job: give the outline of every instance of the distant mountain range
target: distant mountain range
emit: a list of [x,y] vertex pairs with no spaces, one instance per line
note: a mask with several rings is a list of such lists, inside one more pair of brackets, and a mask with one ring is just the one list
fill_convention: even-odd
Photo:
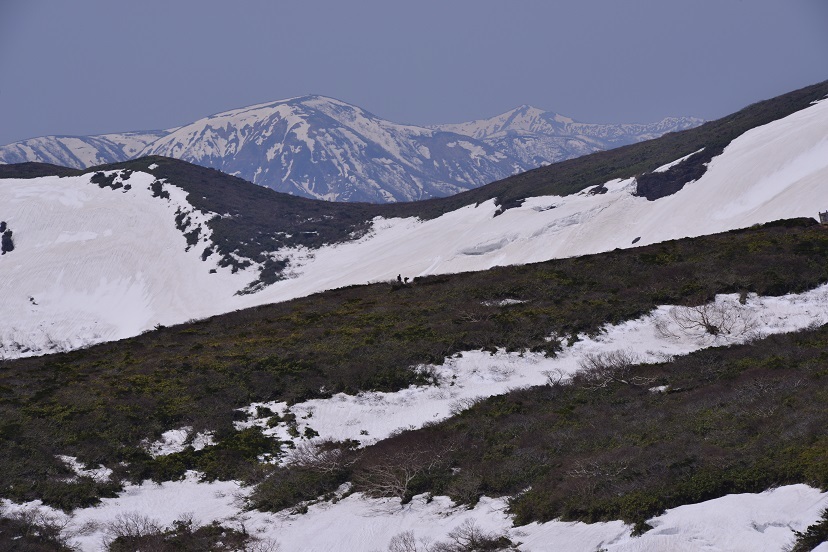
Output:
[[149,155],[161,155],[220,170],[274,190],[317,199],[382,203],[417,200],[452,195],[537,167],[599,151],[646,140],[702,124],[702,120],[690,117],[668,118],[652,124],[588,124],[525,105],[492,118],[469,122],[425,127],[392,123],[353,105],[323,96],[311,95],[226,111],[175,129],[88,136],[49,136],[26,140],[0,147],[0,163],[42,162],[82,169],[102,164],[121,162]]
[[80,169],[99,165],[127,160],[140,155],[141,151],[155,141],[167,135],[167,131],[137,132],[117,133],[92,136],[48,136],[29,139],[0,147],[0,163],[9,164],[28,162],[39,162]]
[[435,125],[430,128],[465,135],[480,140],[514,159],[527,168],[533,168],[595,152],[655,138],[667,133],[694,127],[702,123],[701,119],[689,117],[671,117],[652,124],[600,124],[582,123],[556,113],[542,110],[528,105],[524,105],[494,117],[464,123]]

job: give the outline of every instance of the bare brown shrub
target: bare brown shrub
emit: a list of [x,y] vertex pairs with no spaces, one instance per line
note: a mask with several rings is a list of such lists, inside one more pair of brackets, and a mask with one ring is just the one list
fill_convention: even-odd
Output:
[[750,311],[738,301],[721,300],[715,302],[692,306],[677,306],[670,309],[667,321],[661,320],[656,323],[656,333],[662,337],[669,338],[693,338],[697,339],[714,338],[729,340],[746,339],[750,340],[757,337],[758,322]]
[[392,538],[389,544],[388,552],[500,552],[517,551],[516,545],[505,535],[483,531],[472,519],[468,519],[448,533],[446,541],[432,543],[427,539],[417,539],[413,531],[407,531],[399,534]]
[[581,371],[576,375],[576,381],[586,388],[591,389],[604,388],[614,383],[635,386],[650,385],[655,379],[634,374],[634,366],[640,362],[638,356],[630,350],[617,350],[609,352],[585,354],[579,363]]

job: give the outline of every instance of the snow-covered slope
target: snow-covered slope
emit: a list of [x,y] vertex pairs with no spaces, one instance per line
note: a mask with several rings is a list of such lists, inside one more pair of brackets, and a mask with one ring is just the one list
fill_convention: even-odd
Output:
[[7,164],[27,162],[40,162],[81,169],[93,166],[124,161],[133,157],[153,142],[166,135],[168,131],[139,131],[92,136],[48,136],[29,139],[0,147],[0,164]]
[[413,200],[449,195],[487,183],[526,169],[490,146],[464,136],[386,121],[350,104],[320,96],[305,96],[221,113],[182,127],[147,147],[141,155],[163,155],[218,169],[279,191],[327,200],[380,202]]
[[312,95],[246,107],[220,113],[170,131],[137,132],[86,137],[54,136],[35,138],[0,147],[0,163],[43,162],[81,169],[153,154],[166,156],[217,169],[278,191],[314,198],[339,201],[366,201],[379,203],[416,200],[455,194],[535,167],[695,126],[703,121],[691,118],[669,119],[649,125],[590,125],[525,106],[487,120],[428,128],[394,123],[380,118],[356,106],[327,97]]
[[[231,297],[237,284],[226,269],[210,275],[207,266],[215,267],[215,259],[201,260],[200,253],[188,245],[175,220],[178,210],[192,211],[181,190],[168,185],[169,199],[154,197],[150,185],[156,180],[149,174],[133,173],[118,190],[89,182],[93,175],[65,178],[50,177],[27,180],[4,180],[0,186],[0,215],[13,232],[15,249],[2,257],[0,285],[3,324],[0,330],[0,357],[45,349],[56,350],[76,348],[95,341],[113,340],[135,335],[159,323],[193,317],[192,309],[209,298],[198,296],[208,290]],[[204,218],[192,213],[193,226],[202,226]],[[209,234],[205,227],[202,239],[209,240]]]
[[[607,182],[606,192],[529,198],[519,207],[502,212],[493,200],[463,207],[427,221],[416,218],[374,218],[370,232],[348,242],[316,248],[286,247],[272,254],[288,261],[287,277],[253,294],[235,295],[258,277],[257,266],[233,273],[230,267],[219,268],[217,255],[209,256],[209,230],[203,222],[218,215],[228,222],[234,218],[225,212],[192,214],[190,227],[176,222],[176,212],[194,210],[174,181],[164,185],[171,198],[154,195],[152,168],[131,174],[129,190],[102,188],[91,182],[92,175],[0,181],[0,219],[13,231],[14,249],[0,258],[0,331],[8,357],[130,336],[152,327],[300,296],[339,286],[431,274],[486,269],[497,265],[518,264],[648,244],[681,237],[703,235],[779,219],[802,216],[813,217],[828,206],[828,99],[786,117],[744,133],[711,161],[705,174],[673,195],[652,202],[635,195],[635,179]],[[189,247],[184,234],[201,225],[197,243]]]
[[[397,499],[374,499],[356,493],[337,501],[312,504],[304,514],[288,511],[273,513],[244,510],[244,500],[251,490],[233,481],[200,482],[192,471],[186,479],[158,484],[148,481],[140,485],[130,485],[117,498],[104,498],[100,506],[80,509],[69,515],[34,502],[27,504],[0,503],[9,514],[35,513],[63,528],[67,539],[84,552],[99,552],[106,549],[101,544],[113,522],[124,516],[142,516],[162,527],[172,527],[177,520],[191,516],[197,526],[218,522],[227,527],[245,529],[272,547],[259,549],[312,552],[401,550],[388,547],[393,538],[405,532],[413,533],[416,543],[445,541],[450,532],[471,521],[482,532],[508,535],[521,552],[596,552],[657,552],[674,551],[781,552],[795,540],[794,530],[801,532],[820,519],[821,510],[828,507],[828,494],[806,485],[789,485],[754,494],[736,494],[671,509],[647,522],[655,528],[640,536],[632,536],[632,527],[620,521],[593,523],[553,521],[514,527],[514,518],[508,513],[508,499],[483,497],[474,507],[456,506],[448,497],[420,495],[402,506]],[[825,544],[814,550],[823,552]]]
[[527,105],[524,105],[491,118],[456,124],[433,125],[432,128],[468,135],[484,142],[529,166],[540,166],[598,151],[655,138],[666,133],[695,127],[702,123],[701,119],[689,117],[670,117],[651,124],[602,124],[582,123],[556,113],[544,111]]

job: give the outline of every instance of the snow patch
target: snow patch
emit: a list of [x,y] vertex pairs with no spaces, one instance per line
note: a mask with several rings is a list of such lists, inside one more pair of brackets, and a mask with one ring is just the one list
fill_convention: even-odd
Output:
[[88,477],[98,482],[104,482],[109,481],[112,473],[111,469],[99,465],[97,468],[87,469],[84,466],[76,457],[63,455],[59,455],[58,458],[72,470],[76,476]]
[[147,451],[154,457],[163,456],[183,451],[188,446],[192,446],[197,451],[215,444],[213,436],[211,432],[192,434],[193,428],[187,426],[182,428],[167,431],[163,433],[160,440],[146,444]]
[[[285,402],[254,403],[243,409],[249,420],[235,423],[238,429],[259,425],[265,434],[281,441],[296,444],[305,441],[316,443],[325,440],[354,440],[365,446],[386,438],[400,430],[419,428],[428,423],[441,421],[471,406],[475,401],[519,388],[543,385],[568,378],[578,371],[585,356],[625,350],[631,351],[639,363],[658,363],[708,347],[741,343],[774,334],[791,332],[828,323],[828,283],[808,292],[775,297],[747,296],[742,305],[738,294],[720,295],[707,307],[720,309],[750,324],[735,326],[729,333],[723,328],[716,336],[682,329],[677,321],[676,310],[686,308],[667,305],[660,306],[644,317],[605,327],[594,337],[581,334],[573,345],[565,346],[554,358],[531,352],[511,353],[501,350],[494,354],[482,351],[467,351],[446,359],[442,364],[416,367],[433,379],[435,385],[413,386],[394,392],[362,392],[356,395],[339,393],[324,399],[314,399],[289,406]],[[261,408],[270,409],[282,419],[289,414],[295,415],[295,422],[271,421],[271,416],[257,416]]]
[[216,522],[235,527],[242,525],[253,535],[278,542],[282,550],[310,552],[329,552],[333,550],[385,550],[394,536],[409,530],[419,539],[444,540],[450,531],[470,521],[484,531],[505,534],[524,551],[564,550],[568,552],[592,552],[601,549],[611,552],[645,552],[715,550],[734,552],[778,551],[795,540],[794,531],[802,531],[819,519],[821,510],[828,506],[828,494],[804,485],[790,485],[755,494],[730,495],[696,504],[680,506],[648,521],[654,528],[638,537],[631,536],[631,527],[619,521],[591,524],[555,521],[514,527],[512,518],[507,512],[508,498],[483,498],[472,508],[458,507],[446,497],[420,495],[404,506],[394,499],[371,499],[355,493],[334,503],[324,502],[309,506],[307,513],[299,515],[287,511],[272,513],[244,510],[244,501],[250,490],[234,482],[199,482],[197,474],[190,472],[184,481],[130,485],[118,498],[104,499],[98,507],[77,510],[70,516],[37,503],[17,504],[4,500],[2,506],[6,515],[29,510],[40,511],[66,523],[66,533],[76,533],[83,527],[93,529],[71,540],[84,552],[98,552],[108,523],[125,514],[147,515],[163,526],[170,526],[185,514],[191,514],[197,524]]
[[495,301],[484,301],[481,303],[485,306],[497,306],[499,307],[525,303],[528,301],[508,298],[503,300]]

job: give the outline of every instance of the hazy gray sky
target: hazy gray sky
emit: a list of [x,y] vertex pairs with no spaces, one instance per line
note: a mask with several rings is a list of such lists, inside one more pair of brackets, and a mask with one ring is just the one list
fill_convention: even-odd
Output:
[[418,124],[461,121],[490,116],[527,103],[589,122],[646,122],[670,115],[690,115],[713,119],[765,98],[828,79],[828,0],[502,0],[364,0],[238,1],[190,0],[0,0],[0,144],[46,134],[87,134],[172,127],[230,108],[310,93],[327,95],[353,103],[390,120]]

